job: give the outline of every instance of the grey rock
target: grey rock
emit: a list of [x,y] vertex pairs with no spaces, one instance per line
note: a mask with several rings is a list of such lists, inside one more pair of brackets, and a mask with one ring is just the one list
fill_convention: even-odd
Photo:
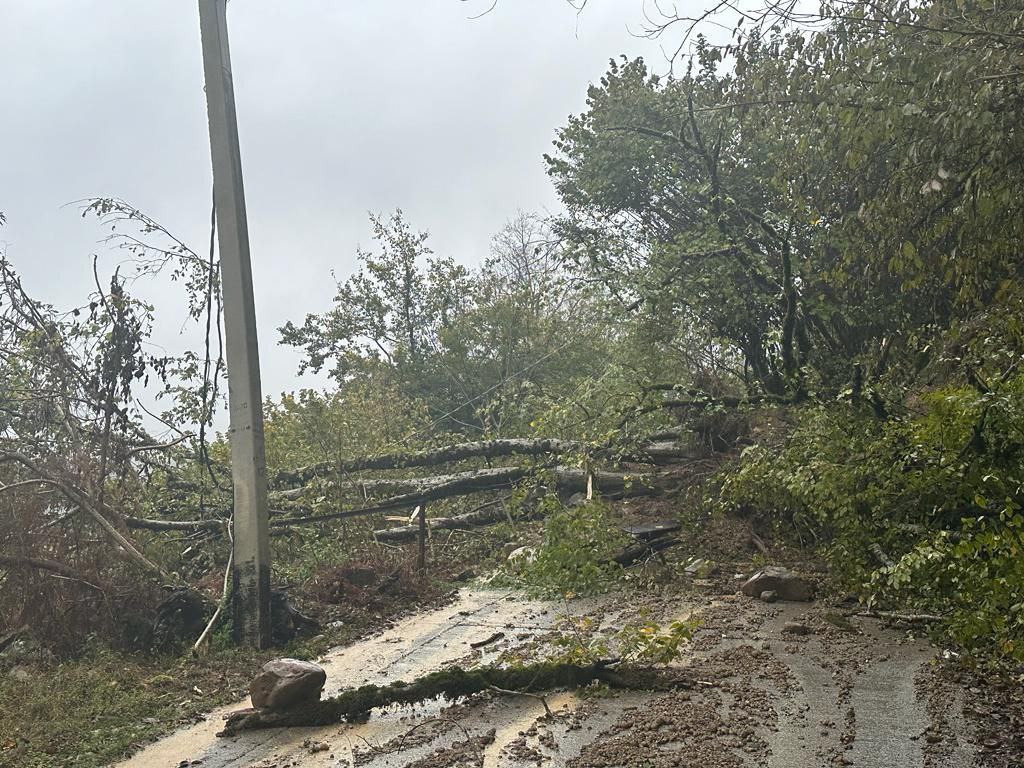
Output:
[[569,497],[565,504],[566,508],[574,508],[584,506],[587,502],[586,495],[580,492],[576,492]]
[[767,603],[772,603],[778,601],[778,593],[774,590],[766,590],[761,592],[759,596],[760,600]]
[[692,577],[705,577],[714,573],[717,569],[714,562],[705,558],[699,558],[688,564],[684,570],[685,574]]
[[520,571],[535,561],[537,555],[536,548],[529,546],[523,546],[509,553],[507,560],[510,567],[516,571]]
[[768,566],[753,574],[741,587],[743,593],[752,597],[759,597],[763,591],[775,591],[779,600],[787,601],[811,601],[814,597],[814,587],[812,583],[787,568],[776,566]]
[[250,686],[250,696],[254,707],[261,710],[282,711],[306,704],[319,701],[321,691],[326,681],[326,671],[314,663],[292,659],[284,658],[270,661],[265,664]]

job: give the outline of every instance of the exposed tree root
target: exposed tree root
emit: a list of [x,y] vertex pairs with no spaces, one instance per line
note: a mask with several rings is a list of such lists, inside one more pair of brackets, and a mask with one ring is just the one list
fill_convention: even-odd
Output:
[[614,662],[604,661],[587,666],[547,662],[508,668],[486,666],[471,670],[456,668],[430,673],[411,682],[398,681],[385,686],[369,685],[343,691],[336,696],[284,712],[274,712],[246,709],[231,714],[219,736],[231,736],[245,730],[280,727],[317,726],[365,719],[372,709],[392,705],[406,705],[443,696],[449,699],[455,699],[488,690],[500,690],[518,693],[535,693],[558,689],[583,687],[597,681],[617,689],[662,690],[688,686],[689,682],[671,671],[629,666],[611,667]]

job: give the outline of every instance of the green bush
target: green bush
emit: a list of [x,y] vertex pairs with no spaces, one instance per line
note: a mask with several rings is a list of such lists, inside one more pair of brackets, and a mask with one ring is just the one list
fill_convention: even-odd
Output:
[[573,596],[592,595],[607,591],[620,582],[625,570],[612,559],[628,544],[628,537],[619,529],[617,521],[612,518],[609,507],[599,501],[592,501],[575,508],[565,508],[555,496],[548,496],[540,503],[547,508],[543,541],[532,559],[525,562],[516,570],[509,570],[501,581],[510,585],[524,588],[532,594],[540,596],[568,595]]
[[781,447],[752,446],[745,451],[739,464],[722,477],[721,504],[731,511],[760,516],[818,538],[836,576],[874,605],[906,605],[947,615],[946,631],[960,647],[980,655],[1024,659],[1024,518],[1021,513],[1024,478],[1024,377],[1015,377],[989,393],[962,387],[948,387],[922,396],[908,415],[882,421],[847,404],[809,408],[798,415],[796,426]]

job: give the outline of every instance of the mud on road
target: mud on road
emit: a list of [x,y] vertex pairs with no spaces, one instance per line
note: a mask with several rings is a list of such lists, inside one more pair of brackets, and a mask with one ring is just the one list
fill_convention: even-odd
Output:
[[205,721],[155,743],[124,763],[125,768],[261,768],[489,766],[659,767],[666,766],[805,768],[844,765],[872,768],[956,768],[973,766],[976,751],[960,713],[963,703],[946,688],[936,686],[929,665],[936,653],[926,642],[819,603],[762,603],[724,589],[655,595],[620,595],[599,600],[552,602],[527,601],[502,591],[464,590],[454,604],[408,618],[381,634],[332,653],[322,662],[329,675],[325,696],[345,687],[407,679],[454,664],[490,663],[506,652],[532,653],[566,617],[592,616],[597,631],[613,631],[642,610],[665,621],[696,614],[702,622],[680,664],[695,685],[672,693],[555,693],[545,698],[486,693],[461,702],[427,702],[417,707],[374,712],[366,723],[248,732],[229,739],[217,738],[224,714],[246,702],[210,714]]

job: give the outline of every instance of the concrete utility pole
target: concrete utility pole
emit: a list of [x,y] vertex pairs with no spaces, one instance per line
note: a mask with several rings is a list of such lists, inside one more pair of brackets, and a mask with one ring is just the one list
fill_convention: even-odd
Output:
[[226,0],[199,0],[199,7],[213,173],[223,295],[229,391],[230,435],[233,487],[233,615],[236,640],[262,649],[270,644],[270,570],[266,476],[261,385],[249,245],[226,18]]

